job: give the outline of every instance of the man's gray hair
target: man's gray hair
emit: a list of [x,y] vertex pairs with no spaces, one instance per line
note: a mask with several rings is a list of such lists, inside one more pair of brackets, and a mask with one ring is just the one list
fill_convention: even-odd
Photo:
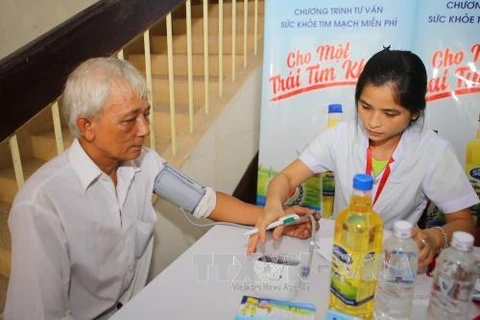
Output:
[[94,58],[87,60],[79,65],[68,77],[62,97],[62,104],[65,118],[72,134],[78,138],[81,134],[76,124],[77,118],[81,116],[89,118],[98,115],[103,112],[108,97],[113,83],[120,80],[128,85],[130,85],[137,97],[141,99],[147,99],[149,94],[144,77],[141,74],[131,63],[117,58],[110,57],[106,58]]

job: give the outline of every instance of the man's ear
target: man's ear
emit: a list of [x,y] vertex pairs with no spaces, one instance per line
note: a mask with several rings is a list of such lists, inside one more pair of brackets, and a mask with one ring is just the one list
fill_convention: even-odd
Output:
[[83,117],[78,117],[76,121],[77,128],[78,128],[80,132],[82,137],[87,141],[91,141],[94,139],[95,135],[93,128],[94,125],[91,119]]

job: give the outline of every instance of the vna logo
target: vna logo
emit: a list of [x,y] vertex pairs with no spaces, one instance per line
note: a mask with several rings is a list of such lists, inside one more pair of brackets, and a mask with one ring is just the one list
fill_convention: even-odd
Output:
[[333,255],[334,255],[341,261],[346,264],[351,264],[352,262],[352,257],[342,248],[336,245],[334,245],[333,248]]
[[477,167],[470,170],[470,176],[471,176],[476,179],[479,179],[480,181],[480,167]]

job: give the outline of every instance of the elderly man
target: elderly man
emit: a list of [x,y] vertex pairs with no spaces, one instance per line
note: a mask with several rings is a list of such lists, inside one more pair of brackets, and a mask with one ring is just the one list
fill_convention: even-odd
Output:
[[[12,271],[8,289],[5,313],[6,319],[59,319],[63,318],[90,319],[107,318],[141,289],[146,283],[153,246],[152,235],[156,218],[151,199],[155,177],[165,166],[164,160],[155,152],[143,146],[145,138],[149,133],[149,116],[151,109],[147,98],[148,92],[143,77],[130,63],[112,58],[95,58],[82,63],[68,78],[63,95],[63,106],[68,124],[76,138],[68,150],[46,164],[31,176],[16,196],[9,218],[9,226],[12,236]],[[195,216],[252,225],[262,213],[261,209],[207,188],[206,193],[195,212]],[[304,238],[310,234],[309,224],[290,227],[285,233]],[[301,215],[312,211],[297,207],[295,211]]]

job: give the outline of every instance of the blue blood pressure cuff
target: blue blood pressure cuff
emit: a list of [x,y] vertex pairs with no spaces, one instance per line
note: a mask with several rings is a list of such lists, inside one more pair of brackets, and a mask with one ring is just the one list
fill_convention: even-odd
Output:
[[[206,211],[204,210],[199,210],[199,204],[205,202],[204,198],[209,188],[206,187],[194,180],[186,176],[176,169],[167,163],[164,163],[164,167],[158,174],[155,179],[153,189],[154,193],[175,205],[183,209],[193,215],[197,211]],[[205,216],[209,214],[213,208],[210,209],[207,214],[201,214],[198,216]],[[214,193],[213,190],[208,194]]]

